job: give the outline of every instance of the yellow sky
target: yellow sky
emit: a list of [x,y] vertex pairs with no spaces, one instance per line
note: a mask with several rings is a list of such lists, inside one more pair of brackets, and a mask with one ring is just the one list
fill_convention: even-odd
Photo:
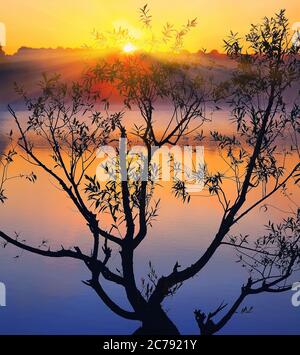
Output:
[[127,24],[133,28],[138,27],[138,14],[137,9],[147,2],[152,10],[154,30],[158,31],[166,21],[179,25],[185,23],[188,18],[198,17],[198,27],[190,34],[185,43],[186,48],[192,51],[202,48],[213,49],[222,49],[222,40],[231,29],[245,34],[250,23],[257,22],[265,15],[269,16],[282,8],[286,8],[291,23],[300,22],[300,0],[253,0],[249,1],[235,0],[130,0],[8,0],[0,0],[0,21],[6,25],[7,37],[5,51],[12,52],[21,46],[40,47],[79,47],[91,40],[91,31],[95,28],[100,31],[111,29],[114,24]]

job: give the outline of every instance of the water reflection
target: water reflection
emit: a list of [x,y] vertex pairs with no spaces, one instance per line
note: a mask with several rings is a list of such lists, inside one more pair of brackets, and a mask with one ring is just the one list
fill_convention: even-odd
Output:
[[[73,260],[52,260],[24,253],[17,259],[13,258],[21,252],[10,247],[0,251],[0,281],[5,282],[7,287],[7,308],[0,308],[0,333],[31,334],[76,333],[81,334],[130,333],[137,328],[137,324],[121,319],[108,310],[91,290],[80,282],[89,277],[83,265]],[[199,194],[193,197],[190,205],[184,204],[172,196],[169,184],[165,184],[156,191],[157,198],[162,197],[162,202],[158,218],[135,258],[138,281],[148,272],[148,260],[152,262],[159,274],[170,273],[170,267],[178,260],[182,266],[189,264],[203,252],[217,229],[222,210],[215,199],[206,198]],[[38,245],[45,238],[54,249],[63,243],[65,247],[77,245],[85,251],[91,250],[91,242],[85,222],[62,192],[56,187],[51,179],[40,171],[36,170],[38,181],[33,185],[23,180],[10,182],[7,188],[9,192],[9,199],[5,207],[0,206],[0,222],[3,229],[11,234],[17,232],[31,244]],[[236,297],[247,276],[246,272],[235,263],[236,257],[234,251],[224,248],[219,251],[203,273],[188,282],[178,292],[175,298],[169,298],[165,303],[165,307],[182,333],[198,333],[198,329],[193,317],[193,308],[213,309],[224,300],[229,302]],[[276,296],[263,295],[249,298],[246,303],[254,307],[253,314],[239,315],[223,329],[221,333],[281,333],[300,333],[300,311],[291,306],[291,293],[286,293]],[[271,208],[267,211],[257,209],[252,213],[236,228],[238,232],[251,233],[255,237],[264,230],[264,224],[269,220],[281,220],[285,210],[290,209],[289,201],[279,194],[271,200],[271,205],[280,206],[280,210]],[[107,289],[122,306],[125,302],[120,287],[106,283]],[[206,160],[216,163],[219,169],[225,168],[216,151],[205,149]],[[21,159],[17,159],[16,163],[13,167],[13,173],[34,169]],[[9,131],[12,122],[5,112],[0,118],[2,132]],[[115,248],[112,259],[115,267],[119,267],[119,253]],[[49,152],[40,146],[40,155],[43,160],[49,159]],[[299,191],[294,190],[294,199],[299,200]],[[225,126],[225,122],[220,120],[220,126]]]

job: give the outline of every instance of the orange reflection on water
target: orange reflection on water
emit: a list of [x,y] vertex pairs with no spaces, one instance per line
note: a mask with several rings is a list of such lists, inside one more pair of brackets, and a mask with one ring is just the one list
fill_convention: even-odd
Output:
[[[33,184],[24,179],[11,180],[5,187],[9,198],[6,204],[1,207],[0,222],[4,229],[11,234],[15,231],[20,232],[22,237],[34,245],[38,245],[43,240],[48,240],[51,247],[70,247],[78,245],[89,252],[92,240],[85,221],[65,193],[57,185],[54,180],[39,168],[32,166],[19,157],[12,166],[10,173],[14,175],[34,171],[38,177],[37,183]],[[154,200],[161,199],[159,215],[150,230],[142,248],[139,252],[146,255],[156,250],[164,254],[164,250],[170,253],[186,249],[195,251],[195,257],[206,247],[217,231],[222,215],[222,208],[215,196],[211,197],[204,191],[192,195],[191,203],[184,203],[172,194],[172,182],[162,182],[156,189]],[[233,228],[233,232],[251,234],[256,238],[258,233],[263,231],[263,227],[269,219],[277,221],[282,217],[286,217],[288,212],[295,207],[291,201],[279,192],[267,203],[273,205],[266,211],[258,208],[252,212],[241,222]],[[211,149],[205,149],[205,158],[210,170],[224,172],[228,170],[225,162],[221,159],[217,150]],[[232,201],[236,195],[234,181],[226,180],[224,184],[228,198]],[[53,165],[49,152],[45,149],[40,149],[36,151],[41,160],[47,164]],[[250,194],[245,205],[250,206],[263,193],[259,190]],[[110,229],[111,219],[108,214],[102,214],[100,220],[101,226]],[[293,201],[299,201],[299,190],[290,183]],[[96,160],[95,164],[90,170],[91,175],[95,174],[96,166],[101,162]],[[289,169],[294,162],[291,158],[288,163]]]

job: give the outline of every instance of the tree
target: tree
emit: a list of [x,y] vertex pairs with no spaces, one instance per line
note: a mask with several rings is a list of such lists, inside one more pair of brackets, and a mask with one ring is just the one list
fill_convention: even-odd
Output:
[[[84,263],[91,274],[91,279],[85,282],[113,312],[126,319],[139,320],[142,324],[135,334],[178,334],[178,330],[163,308],[163,301],[178,290],[184,283],[202,271],[221,246],[228,246],[236,249],[241,254],[240,261],[249,268],[250,276],[233,305],[227,309],[224,304],[206,315],[201,309],[194,312],[201,334],[215,334],[231,319],[247,296],[263,292],[282,292],[290,289],[289,278],[299,265],[299,213],[278,224],[269,223],[266,234],[249,246],[247,236],[231,236],[231,229],[259,205],[263,204],[278,191],[286,191],[289,181],[299,182],[299,155],[292,169],[278,161],[277,153],[283,154],[277,144],[281,136],[290,131],[293,141],[291,149],[283,155],[286,159],[292,153],[297,154],[297,142],[300,108],[295,102],[292,107],[287,105],[287,91],[296,85],[299,79],[299,67],[298,50],[291,41],[284,10],[273,18],[264,20],[262,25],[252,27],[246,38],[250,53],[245,52],[237,36],[233,34],[225,43],[228,54],[237,62],[237,68],[229,82],[214,85],[193,67],[156,61],[147,57],[134,57],[112,63],[102,62],[88,72],[84,83],[68,86],[60,82],[59,77],[43,78],[42,93],[37,99],[31,99],[20,89],[30,114],[27,125],[23,128],[14,110],[10,108],[20,134],[19,147],[25,154],[25,158],[42,169],[54,179],[84,218],[90,230],[92,246],[92,253],[85,253],[76,246],[72,249],[46,250],[23,243],[1,231],[0,236],[7,243],[41,256],[74,258]],[[237,189],[232,196],[226,190],[226,176],[221,172],[211,174],[206,166],[203,177],[208,194],[218,199],[223,211],[218,231],[205,252],[190,266],[183,267],[176,263],[168,275],[159,277],[151,264],[147,282],[143,282],[143,289],[139,289],[135,280],[134,254],[145,238],[158,212],[159,201],[153,201],[156,181],[153,177],[153,147],[173,146],[192,134],[203,140],[201,129],[206,120],[205,109],[208,103],[214,103],[222,98],[231,105],[231,118],[236,124],[236,132],[232,137],[213,131],[210,136],[229,166]],[[95,161],[95,150],[103,145],[115,142],[115,136],[130,140],[134,136],[145,144],[147,154],[140,162],[138,170],[144,173],[137,176],[132,170],[133,158],[126,156],[126,170],[122,169],[120,158],[105,166],[107,173],[114,167],[120,178],[101,184],[90,171]],[[107,99],[99,96],[97,88],[98,83],[109,85],[118,90],[129,110],[133,105],[138,106],[144,123],[130,134],[122,119],[123,112],[109,113]],[[123,287],[132,310],[124,309],[109,297],[103,286],[103,279]],[[154,107],[166,101],[174,111],[168,123],[158,132],[153,116]],[[53,164],[43,162],[34,149],[32,133],[42,137],[52,154]],[[187,181],[174,176],[173,192],[187,203],[191,197],[186,188]],[[111,254],[113,246],[120,251],[121,270],[112,271]],[[103,215],[106,211],[112,216],[110,228],[103,227]],[[253,202],[247,198],[262,187],[264,194]],[[226,313],[218,320],[214,318],[222,312]],[[99,102],[105,106],[99,110]],[[145,173],[148,179],[142,179]]]
[[[266,234],[256,240],[252,247],[248,245],[248,236],[229,236],[231,227],[247,216],[256,207],[263,204],[275,193],[281,190],[286,193],[288,180],[295,178],[295,183],[299,183],[299,150],[297,144],[297,137],[299,133],[299,105],[290,101],[289,90],[299,91],[299,47],[295,46],[289,33],[289,25],[284,10],[274,17],[264,19],[262,25],[252,25],[250,32],[246,37],[247,51],[243,51],[243,46],[237,35],[232,33],[225,45],[228,55],[237,61],[238,67],[233,76],[232,83],[233,90],[230,102],[232,115],[237,127],[238,140],[234,137],[223,136],[217,132],[212,132],[212,137],[221,149],[221,154],[226,153],[226,159],[236,184],[236,196],[232,204],[223,190],[223,180],[209,177],[207,183],[213,194],[217,194],[224,209],[224,215],[218,232],[204,256],[193,266],[185,271],[190,276],[194,271],[204,266],[219,246],[226,245],[233,247],[240,253],[240,262],[249,269],[250,277],[242,287],[240,295],[221,319],[216,322],[212,320],[227,306],[223,305],[207,315],[199,310],[194,311],[201,334],[212,334],[220,330],[232,317],[247,296],[264,292],[275,293],[290,290],[289,278],[299,266],[299,210],[279,224],[268,222]],[[286,151],[278,147],[281,138],[288,136],[290,131],[292,146]],[[247,203],[247,199],[257,188],[262,188],[262,196],[253,203]],[[294,151],[296,163],[290,171],[286,166],[286,157]],[[244,167],[245,173],[241,174],[241,167]],[[181,278],[185,278],[187,274],[183,274]],[[168,282],[173,279],[169,275]],[[284,159],[279,160],[278,155]]]
[[96,48],[113,50],[111,49],[116,49],[118,50],[128,43],[136,45],[138,49],[148,52],[154,52],[162,50],[165,51],[179,53],[183,48],[185,37],[190,33],[190,31],[197,26],[197,18],[190,19],[183,25],[178,28],[174,26],[174,24],[167,22],[164,25],[161,29],[159,34],[153,30],[153,18],[148,4],[146,4],[139,9],[139,14],[140,30],[143,34],[140,38],[134,34],[130,28],[120,26],[109,31],[101,32],[94,30],[93,33]]
[[[217,131],[211,132],[211,138],[219,148],[220,154],[228,165],[236,185],[236,194],[230,197],[226,191],[226,178],[233,178],[221,172],[210,174],[207,166],[205,177],[205,184],[210,195],[217,197],[224,211],[218,232],[204,254],[190,266],[180,270],[178,262],[170,274],[155,280],[155,286],[148,301],[151,306],[151,315],[155,314],[152,308],[158,307],[174,288],[178,287],[204,269],[219,247],[223,245],[234,247],[241,254],[240,259],[244,267],[249,266],[250,277],[243,287],[240,295],[224,316],[217,322],[212,321],[214,317],[226,308],[223,304],[214,311],[207,315],[198,310],[194,312],[201,334],[211,334],[220,330],[234,314],[248,295],[264,292],[282,292],[291,288],[286,282],[299,264],[299,216],[297,210],[294,215],[276,226],[271,221],[267,227],[268,234],[256,240],[253,247],[247,247],[247,236],[229,236],[231,228],[258,206],[266,202],[272,195],[281,190],[286,194],[287,182],[295,177],[295,182],[299,183],[299,152],[297,142],[299,131],[299,104],[289,102],[289,89],[297,92],[299,81],[299,49],[292,40],[285,12],[281,12],[273,18],[265,18],[262,25],[253,25],[245,40],[249,47],[245,52],[237,35],[233,34],[225,42],[227,54],[237,62],[237,68],[230,82],[222,83],[216,87],[210,98],[216,100],[222,92],[230,96],[227,102],[231,107],[231,115],[236,124],[236,135],[230,136],[223,135]],[[173,132],[167,139],[158,139],[154,127],[152,115],[156,97],[151,96],[151,85],[147,82],[148,74],[132,69],[138,65],[127,68],[118,63],[108,68],[104,65],[96,68],[92,73],[100,80],[109,80],[114,82],[125,99],[125,103],[132,102],[138,106],[145,121],[145,126],[136,133],[144,142],[146,146],[154,145],[160,147],[165,144],[175,144],[188,133],[185,129]],[[278,147],[279,139],[287,134],[291,135],[292,146],[285,152]],[[184,181],[176,182],[174,186],[177,195],[188,201],[189,197],[186,191]],[[297,162],[290,171],[286,166],[286,158],[295,151]],[[257,189],[263,189],[263,195],[253,203],[247,203],[247,199],[254,194]],[[276,157],[278,153],[283,156],[282,162]],[[171,93],[178,92],[172,87],[168,88]],[[163,75],[157,74],[158,78],[166,79]],[[193,78],[192,85],[200,81]],[[179,121],[184,127],[185,119]],[[151,73],[155,73],[155,69],[151,68]],[[261,254],[261,260],[255,256]],[[152,84],[156,81],[150,80]]]
[[8,172],[10,164],[13,162],[13,158],[16,153],[13,149],[11,151],[10,149],[7,153],[1,151],[0,158],[0,168],[1,166],[0,173],[1,174],[0,181],[0,203],[4,203],[7,198],[6,194],[5,196],[5,191],[4,186],[8,179]]
[[11,175],[9,170],[12,164],[17,153],[16,149],[16,145],[13,141],[13,134],[12,130],[6,138],[6,136],[2,137],[3,141],[3,146],[0,151],[0,203],[4,204],[8,197],[6,196],[5,186],[8,181],[19,178],[24,178],[31,182],[35,182],[37,176],[33,172],[26,174]]
[[[96,158],[95,151],[100,147],[114,141],[114,134],[127,137],[126,129],[122,122],[122,111],[112,114],[108,112],[108,103],[105,98],[101,99],[93,90],[90,83],[75,83],[69,87],[60,81],[58,76],[48,77],[44,75],[41,85],[42,91],[38,98],[29,98],[21,87],[16,90],[23,96],[29,113],[25,128],[21,123],[13,109],[9,107],[10,112],[14,118],[19,132],[18,146],[24,159],[42,169],[54,179],[84,218],[90,230],[92,238],[92,251],[90,255],[84,253],[76,246],[72,249],[67,250],[63,247],[58,251],[31,246],[12,237],[1,231],[0,235],[5,242],[35,254],[51,257],[67,257],[81,260],[91,273],[91,279],[84,282],[95,291],[106,305],[117,314],[128,319],[140,320],[144,325],[147,332],[173,333],[178,331],[168,318],[160,305],[153,306],[147,302],[151,289],[147,285],[144,296],[137,286],[134,275],[133,262],[134,251],[147,235],[147,229],[157,214],[158,202],[151,203],[154,187],[154,181],[131,180],[109,181],[102,186],[90,172]],[[178,69],[155,64],[152,70],[145,69],[137,78],[141,96],[140,107],[144,119],[149,119],[147,129],[136,127],[136,134],[142,135],[149,148],[149,138],[155,139],[155,144],[162,145],[166,143],[176,144],[180,137],[188,133],[186,127],[193,121],[198,120],[197,127],[205,121],[203,114],[204,97],[203,86],[190,83],[185,73]],[[151,128],[152,121],[153,99],[166,98],[173,104],[175,127],[168,125],[163,138],[157,143]],[[124,288],[133,310],[125,310],[115,303],[106,293],[102,286],[102,278],[115,283]],[[33,136],[39,136],[51,153],[52,163],[42,161],[36,152]],[[120,249],[122,271],[115,273],[108,266],[112,252],[111,244]],[[102,215],[107,212],[111,213],[112,223],[109,229],[102,228]],[[124,89],[129,92],[125,103],[129,106],[131,101],[140,99],[128,88]],[[99,111],[95,105],[100,101],[104,107]],[[139,223],[139,229],[135,226],[137,219]],[[176,286],[167,293],[174,292]],[[130,74],[136,75],[129,69]],[[152,318],[155,313],[154,323]]]
[[5,57],[5,53],[0,43],[0,58],[4,58]]

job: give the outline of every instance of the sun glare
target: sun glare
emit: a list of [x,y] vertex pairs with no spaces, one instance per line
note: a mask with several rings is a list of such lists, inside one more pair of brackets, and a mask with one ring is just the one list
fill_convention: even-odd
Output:
[[135,52],[137,48],[132,43],[128,43],[123,46],[123,51],[126,53],[131,53]]

